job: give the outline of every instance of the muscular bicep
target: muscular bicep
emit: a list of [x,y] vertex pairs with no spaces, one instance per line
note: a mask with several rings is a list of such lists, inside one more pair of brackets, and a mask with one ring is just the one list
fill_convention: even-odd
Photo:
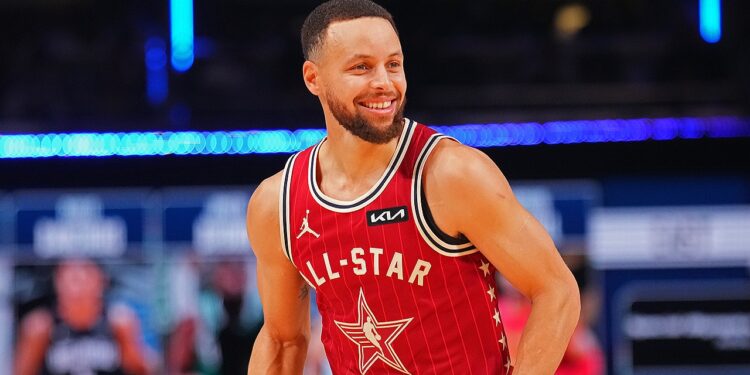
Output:
[[259,293],[263,307],[264,319],[264,327],[273,337],[283,341],[291,341],[300,336],[309,336],[310,326],[310,302],[307,284],[300,277],[296,270],[290,265],[277,264],[259,259],[257,264],[258,268],[257,272]]
[[278,204],[278,174],[260,185],[249,202],[247,214],[247,229],[250,243],[257,260],[257,283],[264,314],[264,329],[277,339],[282,341],[293,340],[301,335],[309,336],[310,325],[308,287],[290,260],[286,258],[281,247]]
[[[531,296],[541,291],[552,281],[567,277],[568,270],[560,257],[552,240],[544,228],[511,194],[503,198],[494,197],[494,201],[484,204],[478,213],[476,221],[467,221],[464,230],[467,236],[501,273],[505,278],[525,295]],[[487,195],[489,200],[493,196]]]
[[464,234],[487,258],[509,282],[526,295],[530,296],[559,281],[567,283],[570,273],[559,255],[551,238],[539,222],[517,201],[507,180],[492,160],[481,152],[458,144],[447,144],[433,157],[431,173],[426,176],[436,181],[426,181],[426,185],[432,189],[439,211],[435,213],[436,220],[441,219],[451,232]]

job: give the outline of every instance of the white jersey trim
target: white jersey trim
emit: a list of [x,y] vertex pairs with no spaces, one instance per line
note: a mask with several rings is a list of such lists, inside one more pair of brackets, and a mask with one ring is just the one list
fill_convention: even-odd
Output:
[[282,249],[285,256],[294,264],[292,256],[291,240],[290,217],[290,202],[289,204],[290,194],[291,175],[293,169],[294,163],[299,153],[296,153],[288,159],[282,173],[282,180],[280,185],[279,206],[279,214]]
[[298,271],[307,284],[315,290],[316,288],[294,263],[291,242],[290,213],[290,206],[291,176],[294,164],[299,153],[296,153],[288,159],[282,173],[282,181],[280,185],[279,200],[280,236],[281,235],[282,250],[285,256]]
[[405,118],[405,122],[404,127],[395,151],[385,171],[379,180],[372,186],[370,190],[353,200],[347,201],[338,200],[327,196],[320,190],[317,184],[317,160],[320,147],[325,139],[316,145],[312,151],[308,167],[308,183],[311,194],[317,203],[329,210],[339,213],[347,213],[356,211],[366,206],[372,202],[381,194],[397,171],[406,154],[409,146],[416,126],[414,122]]
[[433,134],[423,148],[415,164],[415,170],[412,179],[411,203],[415,218],[416,226],[420,234],[427,244],[434,250],[440,254],[451,257],[457,257],[472,254],[479,250],[470,242],[458,244],[453,244],[443,241],[433,230],[426,219],[421,197],[422,187],[422,179],[424,168],[426,161],[433,150],[440,140],[445,139],[456,140],[452,138],[441,134]]

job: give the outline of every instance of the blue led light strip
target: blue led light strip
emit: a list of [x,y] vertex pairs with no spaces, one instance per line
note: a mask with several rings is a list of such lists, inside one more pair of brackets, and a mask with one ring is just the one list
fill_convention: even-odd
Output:
[[170,25],[171,47],[171,62],[174,69],[179,72],[187,71],[192,65],[194,61],[194,37],[193,4],[193,0],[170,0]]
[[[256,130],[244,131],[93,133],[0,135],[0,159],[22,158],[131,156],[263,154],[297,152],[317,143],[325,136],[325,129],[300,129],[296,130]],[[698,118],[619,119],[570,121],[561,121],[542,123],[473,124],[449,126],[434,126],[437,131],[456,138],[463,143],[475,147],[493,147],[550,144],[570,144],[616,142],[663,141],[681,139],[750,137],[750,118],[730,117],[706,117]]]
[[699,12],[700,34],[704,41],[708,43],[717,43],[721,38],[721,0],[699,0]]

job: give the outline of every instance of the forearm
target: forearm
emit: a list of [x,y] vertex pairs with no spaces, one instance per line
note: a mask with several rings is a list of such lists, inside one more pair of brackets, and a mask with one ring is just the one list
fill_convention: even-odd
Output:
[[248,375],[262,374],[302,374],[303,369],[308,347],[309,337],[302,335],[286,340],[281,340],[273,337],[265,325],[259,333],[256,339],[252,351],[248,371]]
[[577,289],[574,285],[565,289],[548,291],[537,295],[532,298],[532,310],[520,340],[515,366],[514,375],[541,374],[553,374],[557,368],[560,362],[579,319],[580,309],[580,297]]

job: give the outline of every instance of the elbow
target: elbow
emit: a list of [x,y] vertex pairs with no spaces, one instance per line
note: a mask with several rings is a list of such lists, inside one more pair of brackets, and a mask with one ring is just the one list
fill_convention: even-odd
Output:
[[579,322],[581,311],[581,295],[580,290],[575,279],[571,275],[569,280],[566,284],[565,291],[566,289],[566,299],[568,303],[571,316],[571,320],[576,324]]
[[308,345],[310,339],[310,335],[299,331],[294,332],[274,329],[265,324],[256,339],[251,354],[250,361],[248,367],[248,375],[262,374],[275,373],[273,374],[301,373],[303,369]]
[[275,329],[265,323],[258,336],[265,336],[264,338],[274,343],[278,347],[285,349],[293,347],[302,348],[307,348],[310,340],[310,334],[309,330],[301,330]]
[[306,353],[310,340],[310,336],[308,335],[300,334],[295,336],[284,339],[281,343],[284,348],[293,347],[303,349]]
[[581,312],[581,296],[579,288],[575,279],[572,274],[567,274],[564,278],[557,283],[555,294],[561,318],[564,319],[571,331],[575,328],[579,321]]
[[540,303],[547,305],[555,313],[566,328],[572,331],[579,322],[581,310],[581,295],[576,281],[572,274],[566,273],[561,277],[550,283],[536,295],[531,297],[533,304]]

